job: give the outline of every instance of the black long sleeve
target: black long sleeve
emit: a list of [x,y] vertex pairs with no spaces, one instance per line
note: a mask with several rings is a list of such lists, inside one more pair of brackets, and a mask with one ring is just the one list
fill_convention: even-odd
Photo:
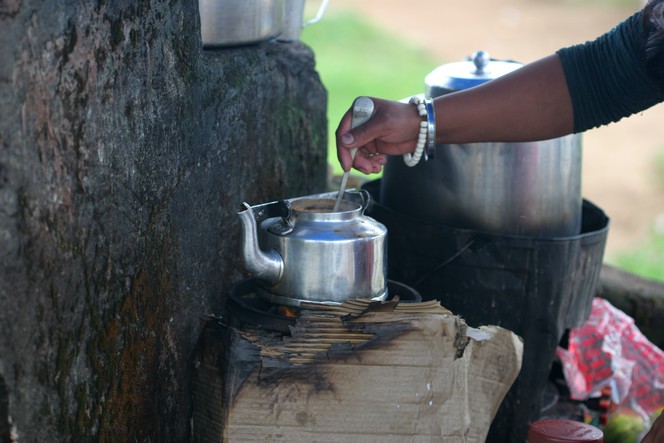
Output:
[[562,62],[574,110],[574,132],[580,132],[612,122],[644,110],[664,100],[664,95],[655,82],[647,75],[644,50],[646,35],[641,11],[630,17],[612,30],[593,41],[561,49],[557,52]]

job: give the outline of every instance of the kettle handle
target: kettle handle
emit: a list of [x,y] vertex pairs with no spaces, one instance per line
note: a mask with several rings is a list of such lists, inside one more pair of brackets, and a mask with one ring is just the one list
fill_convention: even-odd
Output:
[[371,195],[366,189],[362,189],[358,190],[352,189],[354,190],[348,190],[344,192],[343,199],[357,203],[361,206],[361,213],[364,214],[364,212],[368,210],[370,211],[374,204],[374,201]]
[[254,206],[250,206],[255,218],[256,222],[260,224],[263,221],[269,218],[280,216],[283,214],[283,210],[280,204],[280,201],[273,201],[271,202]]
[[319,22],[322,18],[328,5],[329,1],[330,0],[323,0],[320,5],[317,13],[315,17],[309,20],[304,22],[302,28],[304,28],[308,26]]
[[281,222],[272,225],[267,229],[271,232],[276,235],[283,236],[291,233],[294,229],[294,225],[291,219],[291,206],[289,202],[285,200],[280,200],[274,204],[273,209],[276,213],[276,217],[277,216],[281,217]]
[[365,189],[361,189],[358,193],[361,197],[363,202],[359,203],[362,205],[362,213],[363,215],[368,209],[370,213],[372,208],[374,204],[374,200],[369,192]]

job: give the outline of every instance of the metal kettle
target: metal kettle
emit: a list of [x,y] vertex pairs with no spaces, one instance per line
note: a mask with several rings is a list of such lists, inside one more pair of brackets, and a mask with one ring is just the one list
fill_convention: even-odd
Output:
[[320,194],[253,206],[243,203],[242,208],[238,213],[242,226],[241,249],[245,267],[259,282],[259,294],[269,302],[299,307],[303,301],[325,304],[337,304],[350,299],[366,298],[383,301],[387,296],[387,228],[363,213],[370,201],[367,191],[357,192],[348,191],[339,209],[334,211],[336,193]]

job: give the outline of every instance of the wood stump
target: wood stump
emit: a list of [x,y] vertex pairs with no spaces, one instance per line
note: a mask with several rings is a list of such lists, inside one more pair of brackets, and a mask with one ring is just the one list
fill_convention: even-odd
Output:
[[412,303],[355,301],[336,307],[307,306],[301,313],[289,336],[246,324],[233,326],[223,319],[208,318],[200,340],[195,359],[193,439],[199,442],[271,441],[298,442],[429,442],[484,442],[492,419],[502,399],[516,377],[521,365],[522,342],[514,333],[498,327],[468,328],[462,320],[440,306],[439,302]]

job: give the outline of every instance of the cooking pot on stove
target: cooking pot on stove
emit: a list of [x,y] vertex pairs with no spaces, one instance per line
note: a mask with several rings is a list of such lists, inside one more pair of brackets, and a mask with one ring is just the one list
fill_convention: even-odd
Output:
[[387,262],[386,258],[387,230],[383,225],[363,214],[370,200],[368,192],[347,191],[338,210],[334,211],[336,193],[321,194],[285,200],[254,206],[244,203],[238,213],[242,226],[241,249],[245,267],[259,282],[258,292],[266,301],[298,307],[304,301],[325,304],[338,304],[346,300],[364,298],[382,300],[387,297]]
[[[580,135],[571,135],[557,139],[519,143],[438,144],[428,161],[422,161],[414,167],[408,167],[400,157],[389,157],[381,181],[380,202],[392,210],[424,220],[457,228],[473,229],[493,233],[545,238],[574,236],[580,233],[582,204],[581,187],[581,169],[582,151]],[[520,68],[521,64],[510,61],[493,60],[485,52],[479,51],[464,61],[442,65],[425,77],[425,96],[432,98],[476,86]]]

